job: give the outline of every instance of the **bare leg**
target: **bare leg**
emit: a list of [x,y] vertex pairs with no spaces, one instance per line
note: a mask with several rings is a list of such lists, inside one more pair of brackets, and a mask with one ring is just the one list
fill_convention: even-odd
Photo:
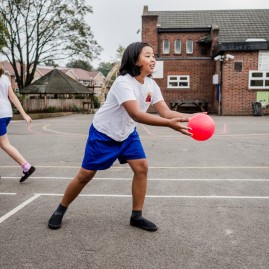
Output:
[[132,185],[133,208],[132,216],[131,217],[130,221],[130,225],[152,232],[157,231],[158,227],[153,223],[146,219],[142,216],[142,211],[145,199],[146,192],[147,188],[147,179],[148,167],[147,160],[145,159],[139,159],[137,160],[132,160],[128,161],[128,162],[134,173]]
[[0,136],[0,147],[14,160],[20,165],[21,165],[27,162],[24,158],[16,148],[10,144],[7,134]]
[[79,172],[75,178],[70,182],[66,189],[63,197],[61,203],[62,206],[67,207],[71,204],[71,203],[79,194],[89,181],[93,178],[96,173],[96,171],[88,170],[81,168],[79,171]]
[[133,210],[135,210],[139,211],[143,209],[144,202],[147,188],[147,182],[148,164],[146,159],[140,159],[136,160],[129,160],[128,163],[132,169],[134,173],[132,185],[133,206]]
[[89,181],[93,178],[96,173],[96,171],[88,170],[81,168],[79,172],[75,178],[70,182],[66,189],[63,197],[60,204],[49,220],[48,225],[49,229],[58,229],[61,227],[62,219],[64,215],[67,208],[71,203],[79,194]]

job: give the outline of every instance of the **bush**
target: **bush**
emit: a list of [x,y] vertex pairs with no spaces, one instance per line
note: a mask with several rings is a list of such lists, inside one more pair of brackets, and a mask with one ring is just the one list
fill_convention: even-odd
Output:
[[50,113],[58,112],[58,109],[55,107],[50,106],[47,108],[47,112]]
[[94,108],[100,108],[100,104],[99,100],[97,96],[94,96],[93,98],[94,104]]
[[80,108],[75,105],[73,105],[71,109],[72,112],[79,112],[80,110]]

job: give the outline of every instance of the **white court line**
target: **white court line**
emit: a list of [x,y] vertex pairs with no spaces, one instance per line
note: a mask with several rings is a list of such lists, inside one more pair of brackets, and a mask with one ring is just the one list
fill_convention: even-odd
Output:
[[[209,169],[269,169],[269,166],[213,166],[215,167],[209,166],[201,166],[203,167],[197,166],[174,166],[170,167],[158,166],[150,166],[149,169],[165,169],[169,170],[180,169],[180,170],[187,169],[202,169],[200,170]],[[54,168],[58,169],[62,168],[67,169],[79,169],[82,167],[80,166],[45,166],[40,165],[40,166],[37,165],[34,167],[39,168],[49,168],[53,169]],[[125,166],[117,166],[109,168],[110,170],[127,169],[131,170],[131,168],[127,165]],[[18,166],[7,166],[3,165],[5,166],[0,166],[0,168],[18,168]]]
[[[230,181],[249,182],[269,182],[269,178],[267,179],[244,179],[228,178],[230,179],[208,178],[205,179],[199,178],[194,179],[192,178],[149,178],[148,181]],[[54,180],[71,180],[74,178],[72,177],[59,177],[55,176],[45,177],[40,176],[40,177],[31,176],[31,179],[38,179],[45,180],[43,179]],[[112,178],[104,177],[102,178],[98,177],[94,177],[93,180],[98,180],[98,181],[102,180],[107,181],[132,181],[132,176],[131,176],[127,178]],[[19,178],[17,177],[2,177],[2,179],[13,179],[17,180]]]
[[[219,196],[215,195],[203,196],[177,195],[146,195],[146,198],[168,198],[168,199],[173,198],[177,198],[202,199],[269,199],[269,196]],[[106,197],[125,198],[130,198],[133,196],[131,195],[109,194],[81,194],[77,197]],[[55,193],[39,193],[35,195],[44,196],[63,196],[63,194]]]
[[4,215],[5,216],[0,217],[0,224],[13,215],[23,208],[30,203],[39,197],[40,197],[40,194],[34,194],[34,196],[22,203],[18,206]]

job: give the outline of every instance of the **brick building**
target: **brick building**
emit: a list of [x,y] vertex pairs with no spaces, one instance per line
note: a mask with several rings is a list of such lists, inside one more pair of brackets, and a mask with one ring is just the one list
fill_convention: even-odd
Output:
[[156,71],[153,76],[160,87],[167,102],[172,108],[183,111],[193,106],[209,112],[224,115],[252,115],[252,102],[261,101],[265,104],[264,112],[269,112],[268,106],[269,102],[269,10],[237,10],[183,11],[149,11],[145,5],[142,17],[142,41],[150,43],[153,47],[157,61]]

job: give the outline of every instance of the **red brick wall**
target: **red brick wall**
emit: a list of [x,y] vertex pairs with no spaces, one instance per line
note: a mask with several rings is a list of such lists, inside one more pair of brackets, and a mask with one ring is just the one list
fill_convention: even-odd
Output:
[[[234,58],[236,59],[223,62],[223,77],[222,100],[222,115],[252,115],[252,110],[251,103],[256,100],[256,91],[248,89],[249,70],[258,70],[258,52],[232,52],[228,52],[236,57]],[[241,61],[243,65],[242,72],[234,71],[234,62]]]
[[159,53],[158,52],[158,43],[157,24],[157,16],[142,16],[142,41],[145,42],[150,43],[153,48],[155,54]]
[[[159,57],[180,57],[178,56],[187,57],[203,57],[207,56],[210,57],[210,46],[205,47],[196,41],[198,41],[205,36],[209,34],[208,32],[200,32],[196,33],[163,33],[159,34],[159,44],[158,42],[159,50]],[[181,40],[182,47],[181,48],[181,54],[175,54],[174,51],[174,41],[177,39]],[[166,39],[170,41],[170,53],[168,54],[164,54],[162,53],[163,45],[163,41]],[[193,53],[191,54],[187,54],[186,51],[186,41],[188,40],[192,40],[193,42]],[[201,49],[203,48],[207,48],[207,54],[205,55],[201,55]]]
[[[192,60],[185,59],[180,60],[164,60],[164,79],[155,79],[158,84],[162,90],[163,95],[165,100],[168,104],[174,100],[205,100],[209,102],[209,111],[213,111],[214,86],[212,84],[212,75],[214,72],[214,67],[212,64],[212,60]],[[190,75],[190,88],[186,89],[171,89],[167,88],[167,75]]]

